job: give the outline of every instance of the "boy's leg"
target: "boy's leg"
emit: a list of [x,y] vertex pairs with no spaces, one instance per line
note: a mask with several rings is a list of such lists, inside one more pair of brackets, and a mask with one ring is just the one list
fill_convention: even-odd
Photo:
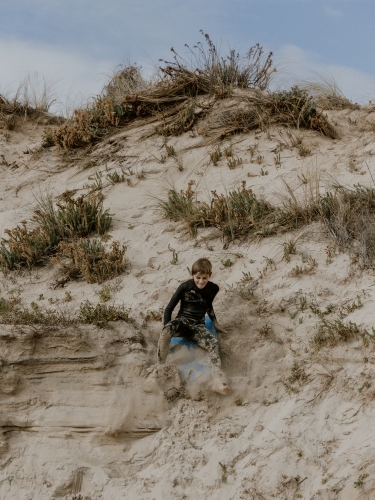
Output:
[[164,364],[166,360],[167,356],[169,352],[169,346],[170,340],[174,333],[173,327],[171,325],[167,324],[162,330],[162,331],[159,338],[157,350],[157,363],[160,364]]
[[164,326],[160,335],[158,343],[157,352],[157,360],[158,364],[164,364],[166,360],[169,350],[169,345],[171,338],[179,335],[180,331],[184,331],[189,328],[189,323],[183,319],[177,318],[172,320]]
[[219,351],[219,346],[218,341],[204,325],[196,325],[194,328],[194,334],[193,338],[197,344],[199,346],[206,350],[208,354],[212,371],[212,384],[211,389],[215,392],[223,394],[229,394],[231,390],[227,382],[225,375],[221,370],[221,361]]
[[210,331],[203,325],[199,324],[192,327],[193,333],[193,339],[197,344],[197,345],[206,350],[208,354],[211,367],[214,370],[221,367],[221,361],[219,351],[219,346],[218,341]]

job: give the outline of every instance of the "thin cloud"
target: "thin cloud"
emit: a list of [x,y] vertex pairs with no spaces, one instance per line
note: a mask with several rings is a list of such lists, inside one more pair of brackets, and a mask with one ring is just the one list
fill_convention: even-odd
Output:
[[374,98],[375,92],[375,75],[371,75],[346,66],[325,63],[321,59],[318,54],[306,51],[294,45],[284,45],[275,55],[275,61],[278,68],[278,73],[274,83],[280,88],[287,88],[294,84],[298,84],[298,81],[319,81],[321,78],[335,81],[345,96],[354,102],[365,103]]
[[325,12],[328,16],[338,18],[342,16],[343,14],[343,12],[341,10],[333,8],[325,4],[324,9]]
[[29,75],[37,74],[46,81],[56,99],[53,106],[53,111],[66,114],[68,108],[75,105],[80,101],[86,101],[88,97],[95,95],[99,93],[111,70],[114,66],[114,61],[98,60],[79,54],[70,53],[61,49],[48,45],[27,43],[21,40],[13,39],[0,39],[0,67],[6,68],[1,77],[0,93],[7,95],[14,95],[22,81]]

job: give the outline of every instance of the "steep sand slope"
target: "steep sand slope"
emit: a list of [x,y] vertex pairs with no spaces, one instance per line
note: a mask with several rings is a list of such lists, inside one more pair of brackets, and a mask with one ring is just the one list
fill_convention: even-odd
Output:
[[[91,148],[63,155],[53,149],[38,149],[44,125],[27,121],[13,131],[0,135],[0,233],[31,217],[36,198],[48,192],[57,197],[67,189],[85,193],[101,175],[104,204],[114,214],[111,237],[127,245],[128,271],[110,283],[111,302],[130,309],[133,323],[112,322],[106,330],[87,325],[50,328],[1,325],[0,420],[2,431],[0,466],[0,498],[9,499],[189,499],[371,499],[375,497],[374,392],[373,381],[375,357],[374,343],[357,340],[317,351],[310,342],[322,318],[333,319],[339,316],[369,330],[374,324],[375,283],[373,270],[360,271],[348,254],[339,251],[320,223],[314,223],[295,233],[224,245],[217,230],[205,228],[193,239],[181,225],[164,219],[157,200],[166,199],[169,188],[184,189],[193,179],[200,200],[208,200],[212,189],[222,193],[240,186],[243,181],[258,195],[276,204],[287,191],[286,182],[301,201],[318,186],[322,191],[332,183],[372,185],[375,175],[374,110],[366,108],[328,112],[342,137],[334,141],[311,131],[293,131],[291,136],[281,127],[234,136],[221,143],[221,149],[230,146],[243,162],[230,170],[224,155],[216,166],[209,162],[212,146],[199,146],[203,138],[195,132],[167,140],[177,150],[177,158],[166,156],[161,136],[144,137],[153,126],[120,131]],[[180,282],[188,278],[188,267],[200,256],[210,257],[214,267],[213,280],[222,288],[215,302],[216,313],[228,332],[219,336],[224,364],[234,391],[228,398],[211,393],[203,383],[187,383],[186,393],[169,402],[151,372],[161,323],[154,320]],[[0,280],[0,297],[19,297],[24,305],[33,303],[74,315],[85,298],[97,304],[103,285],[91,285],[82,280],[68,282],[64,288],[53,288],[58,267],[50,266],[36,270],[6,273]],[[112,185],[105,176],[122,166],[130,181]],[[252,293],[242,294],[241,283],[248,277],[259,280]],[[296,253],[284,260],[283,245],[293,237],[296,242]],[[303,158],[292,144],[298,137],[311,154]],[[295,271],[312,262],[310,272]]]

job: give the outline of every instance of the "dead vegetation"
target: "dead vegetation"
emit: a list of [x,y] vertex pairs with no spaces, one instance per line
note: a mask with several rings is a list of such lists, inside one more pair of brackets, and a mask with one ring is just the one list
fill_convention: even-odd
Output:
[[232,110],[224,110],[220,113],[215,114],[208,123],[206,134],[211,139],[203,141],[206,144],[227,137],[233,134],[259,129],[265,130],[272,125],[281,125],[297,129],[301,128],[315,130],[328,137],[335,139],[339,137],[335,128],[330,124],[328,120],[318,109],[313,99],[307,92],[295,87],[288,91],[278,92],[263,92],[256,90],[250,93],[247,97],[239,96],[239,106]]
[[172,48],[173,62],[163,61],[164,65],[160,67],[158,76],[151,82],[143,77],[138,66],[134,65],[120,68],[104,88],[102,94],[85,108],[75,110],[72,118],[67,121],[53,133],[53,141],[60,148],[65,150],[83,146],[99,139],[109,128],[122,126],[138,119],[143,119],[142,124],[154,122],[159,122],[154,131],[165,136],[181,134],[192,127],[200,115],[205,113],[216,99],[231,95],[233,88],[251,88],[265,90],[275,70],[272,63],[272,52],[265,57],[262,46],[255,45],[243,56],[230,49],[228,57],[222,57],[218,49],[208,35],[204,35],[205,45],[199,43],[190,51],[188,61],[182,58]]
[[96,239],[81,239],[71,243],[64,241],[60,242],[58,252],[58,260],[64,259],[65,261],[60,271],[63,276],[63,280],[74,278],[83,278],[89,283],[101,283],[109,279],[115,278],[124,272],[128,263],[127,259],[125,258],[126,246],[122,245],[117,241],[113,241],[108,252],[100,240]]
[[339,319],[329,320],[324,318],[318,326],[317,331],[313,338],[313,343],[318,349],[327,346],[332,347],[342,342],[348,342],[357,338],[362,337],[368,341],[369,338],[374,339],[374,335],[369,333],[366,329],[361,328],[355,323],[351,321],[345,323]]
[[26,77],[20,84],[14,95],[10,98],[0,94],[0,129],[8,131],[14,129],[19,119],[44,117],[51,124],[60,124],[63,119],[48,113],[52,103],[54,102],[54,98],[52,88],[42,77],[42,79],[35,73]]
[[49,258],[58,252],[58,246],[61,241],[69,241],[85,237],[93,233],[102,235],[109,229],[112,219],[108,209],[104,209],[102,197],[96,194],[82,195],[77,198],[73,197],[73,192],[66,191],[60,198],[55,207],[50,196],[39,200],[31,220],[33,227],[29,229],[26,220],[12,229],[5,230],[6,238],[2,238],[0,245],[0,267],[6,270],[11,270],[36,266],[45,264]]
[[[320,194],[318,189],[310,193],[308,200],[299,201],[291,189],[287,184],[287,195],[282,197],[281,204],[277,206],[258,198],[243,182],[241,188],[222,194],[212,191],[209,203],[198,201],[194,186],[194,181],[190,181],[186,190],[177,191],[173,189],[169,190],[167,201],[161,201],[159,205],[168,219],[182,222],[192,236],[196,235],[199,227],[214,227],[218,229],[223,239],[228,242],[250,236],[263,237],[295,230],[314,221],[321,221],[335,240],[338,247],[350,252],[363,268],[375,268],[375,226],[373,220],[375,212],[375,189],[358,185],[351,187],[335,185],[324,195]],[[309,262],[307,267],[295,270],[295,275],[308,273],[315,268],[314,262]],[[284,244],[284,258],[288,259],[290,254],[295,252],[295,247]]]

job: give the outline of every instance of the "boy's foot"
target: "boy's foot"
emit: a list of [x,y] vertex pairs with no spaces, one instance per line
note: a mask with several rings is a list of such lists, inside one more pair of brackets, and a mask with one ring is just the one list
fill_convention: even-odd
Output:
[[219,371],[217,371],[213,374],[212,379],[212,381],[211,390],[220,394],[226,395],[230,394],[231,390],[229,386],[228,385],[226,378],[223,372]]
[[157,382],[160,389],[162,389],[167,399],[174,399],[176,395],[178,395],[181,389],[181,381],[179,373],[176,366],[173,364],[166,365],[162,364],[158,364],[155,368],[155,373]]

